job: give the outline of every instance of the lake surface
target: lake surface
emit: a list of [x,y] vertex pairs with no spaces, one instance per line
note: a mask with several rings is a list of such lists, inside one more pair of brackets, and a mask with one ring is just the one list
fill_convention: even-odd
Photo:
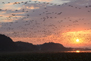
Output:
[[64,51],[64,53],[91,53],[91,50],[79,51],[81,50],[77,50],[75,51]]

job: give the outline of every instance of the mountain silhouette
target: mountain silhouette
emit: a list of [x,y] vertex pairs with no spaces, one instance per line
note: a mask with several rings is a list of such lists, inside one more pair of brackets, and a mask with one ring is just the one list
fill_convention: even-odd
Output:
[[62,45],[62,44],[50,42],[49,43],[45,43],[41,45],[34,45],[31,43],[23,42],[19,41],[14,43],[17,45],[18,49],[18,51],[63,51],[67,49]]
[[16,49],[16,45],[15,44],[10,37],[6,36],[2,34],[0,34],[0,51],[15,51]]
[[55,43],[51,42],[42,44],[40,45],[34,45],[31,43],[23,42],[19,41],[17,42],[13,42],[11,38],[2,34],[0,34],[0,52],[2,52],[7,51],[5,52],[10,51],[17,51],[15,52],[20,51],[27,51],[40,52],[50,52],[51,51],[52,52],[65,51],[80,50],[87,50],[85,49],[81,48],[83,49],[79,48],[67,48],[62,45],[63,44]]
[[23,42],[19,41],[14,43],[17,45],[18,49],[18,51],[34,51],[38,50],[36,45],[34,45],[31,43]]
[[66,49],[62,44],[50,42],[49,43],[45,43],[40,46],[42,51],[62,51]]

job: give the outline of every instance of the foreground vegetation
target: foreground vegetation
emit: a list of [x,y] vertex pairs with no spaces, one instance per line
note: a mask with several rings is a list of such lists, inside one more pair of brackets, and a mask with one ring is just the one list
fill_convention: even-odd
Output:
[[9,53],[11,54],[8,53],[6,54],[0,54],[0,61],[90,61],[91,59],[91,54],[89,53],[16,53],[18,54],[14,53]]

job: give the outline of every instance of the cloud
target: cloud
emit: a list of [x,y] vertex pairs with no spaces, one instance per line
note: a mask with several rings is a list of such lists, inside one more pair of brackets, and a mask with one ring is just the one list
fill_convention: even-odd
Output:
[[54,0],[33,0],[31,1],[35,1],[46,2],[50,2]]
[[12,5],[8,5],[6,4],[4,5],[3,5],[2,9],[14,9],[16,8]]
[[29,7],[25,7],[28,9],[39,9],[39,7],[36,7],[33,6]]
[[1,28],[3,26],[1,25],[0,25]]
[[8,5],[9,6],[15,4],[13,3],[7,3],[3,5]]
[[2,19],[2,21],[0,21],[1,22],[13,22],[13,20],[9,19]]

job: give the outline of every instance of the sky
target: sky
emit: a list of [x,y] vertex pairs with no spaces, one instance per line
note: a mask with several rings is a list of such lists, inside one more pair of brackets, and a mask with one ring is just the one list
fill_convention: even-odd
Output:
[[[74,47],[79,48],[77,47],[91,48],[91,16],[91,6],[90,4],[91,0],[0,0],[0,34],[4,34],[10,37],[14,42],[19,41],[27,42],[35,44],[41,44],[51,42],[59,43],[65,46],[66,47]],[[80,41],[77,41],[78,40]]]

